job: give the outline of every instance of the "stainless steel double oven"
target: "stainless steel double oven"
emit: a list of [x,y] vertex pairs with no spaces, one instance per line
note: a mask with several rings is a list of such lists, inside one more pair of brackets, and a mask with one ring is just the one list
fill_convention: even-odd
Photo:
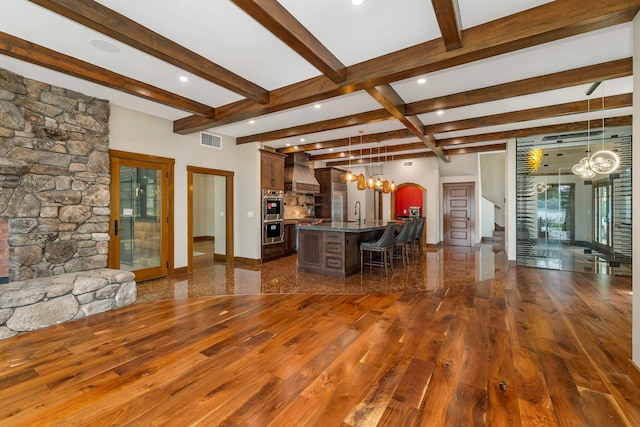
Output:
[[262,210],[262,244],[265,245],[284,242],[284,191],[280,190],[263,189],[262,194],[263,199]]

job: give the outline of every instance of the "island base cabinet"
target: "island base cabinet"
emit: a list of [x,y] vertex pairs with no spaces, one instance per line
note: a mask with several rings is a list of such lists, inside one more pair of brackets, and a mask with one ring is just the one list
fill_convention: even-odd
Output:
[[360,259],[359,242],[370,233],[359,233],[298,229],[298,271],[313,273],[332,277],[345,278],[360,271]]

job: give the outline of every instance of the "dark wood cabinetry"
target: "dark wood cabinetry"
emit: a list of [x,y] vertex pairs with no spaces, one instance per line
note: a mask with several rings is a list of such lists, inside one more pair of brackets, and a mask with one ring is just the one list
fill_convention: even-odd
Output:
[[286,156],[285,154],[264,150],[260,150],[261,156],[261,189],[284,190],[284,164]]
[[308,272],[333,277],[345,278],[360,271],[360,261],[359,242],[377,239],[382,233],[385,228],[375,227],[360,232],[316,229],[298,228],[298,271]]
[[267,261],[283,257],[284,249],[284,243],[273,243],[275,244],[262,245],[262,261]]
[[294,254],[296,249],[296,224],[285,224],[284,239],[284,256],[289,256]]

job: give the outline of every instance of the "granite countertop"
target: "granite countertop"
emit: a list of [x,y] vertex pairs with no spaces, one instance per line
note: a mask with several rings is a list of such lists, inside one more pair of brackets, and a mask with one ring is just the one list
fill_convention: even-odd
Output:
[[310,223],[309,225],[297,224],[296,229],[307,229],[323,231],[355,232],[363,232],[383,229],[387,226],[387,221],[381,220],[365,220],[359,225],[357,221],[341,222],[323,222],[319,224]]

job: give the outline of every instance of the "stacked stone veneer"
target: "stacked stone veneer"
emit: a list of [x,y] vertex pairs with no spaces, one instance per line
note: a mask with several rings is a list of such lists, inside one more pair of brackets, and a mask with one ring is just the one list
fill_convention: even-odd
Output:
[[106,267],[108,247],[110,165],[108,151],[108,122],[110,109],[108,102],[24,78],[0,68],[0,216],[9,217],[9,282]]
[[[114,289],[108,279],[101,290],[86,292],[86,284],[79,284],[75,273],[104,268],[107,264],[110,192],[110,163],[108,151],[108,124],[110,109],[107,101],[28,79],[0,68],[0,216],[8,222],[5,248],[0,235],[0,255],[8,256],[8,284],[0,283],[0,324],[21,323],[14,331],[32,330],[14,317],[27,318],[25,306],[41,304],[39,311],[64,311],[66,320],[96,311],[85,306],[93,301],[105,301]],[[65,298],[56,306],[49,304],[53,298]],[[101,308],[112,304],[101,302]],[[0,281],[3,272],[0,262]],[[34,324],[43,323],[33,319]]]

